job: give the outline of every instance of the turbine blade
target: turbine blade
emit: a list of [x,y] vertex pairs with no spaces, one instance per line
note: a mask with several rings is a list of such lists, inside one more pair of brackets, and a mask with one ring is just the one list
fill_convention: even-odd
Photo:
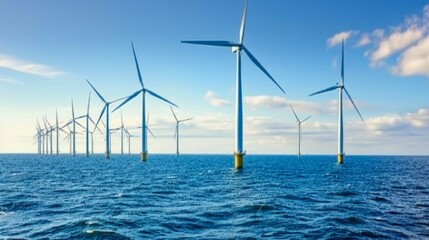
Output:
[[177,133],[177,127],[176,125],[174,136],[173,138],[176,139]]
[[84,115],[74,118],[76,120],[86,117],[88,115]]
[[111,104],[119,101],[127,98],[127,96],[121,98],[108,102],[108,104]]
[[243,48],[243,49],[248,56],[256,66],[270,78],[277,86],[284,94],[286,92],[283,89],[274,79],[268,72],[261,64],[253,55],[244,45]]
[[74,121],[72,120],[70,121],[64,125],[62,125],[64,126],[59,129],[61,129],[66,127],[72,123]]
[[347,90],[346,89],[345,87],[344,90],[346,93],[351,102],[356,110],[361,119],[364,124],[365,122],[358,109],[351,97]]
[[151,130],[147,127],[146,128],[153,137],[154,138],[156,139],[156,137]]
[[58,129],[66,134],[69,134],[61,128]]
[[248,1],[247,0],[245,1],[245,5],[244,7],[242,19],[240,28],[239,43],[242,44],[243,44],[244,39],[245,25],[246,19],[247,5]]
[[75,118],[74,115],[75,117],[74,110],[73,99],[71,100],[72,110],[72,116],[73,120]]
[[99,97],[104,103],[108,103],[107,102],[102,96],[95,88],[89,81],[89,80],[86,79],[86,80],[88,83],[96,93]]
[[86,128],[81,124],[78,122],[76,122],[76,124],[84,129]]
[[89,115],[90,103],[91,92],[90,90],[88,100],[87,111],[87,115]]
[[226,47],[230,47],[237,46],[240,44],[236,44],[231,41],[220,41],[214,40],[216,41],[181,41],[181,43],[189,44],[200,45],[215,46]]
[[174,112],[171,106],[170,107],[170,108],[176,121],[178,121],[177,117]]
[[188,118],[188,119],[179,120],[178,122],[183,122],[187,121],[192,120],[192,118]]
[[106,109],[107,105],[105,105],[99,117],[99,118],[96,123],[93,131],[97,128],[98,124],[100,121]]
[[295,117],[298,123],[300,121],[292,106],[291,104],[290,106],[291,110],[292,110]]
[[142,92],[142,90],[139,90],[137,91],[131,95],[123,102],[117,107],[112,111],[112,113],[114,112],[125,104],[129,101],[141,93],[139,92]]
[[[93,123],[96,129],[98,129],[101,134],[102,134],[102,133],[101,129],[97,126],[96,125],[92,118],[89,116],[88,115],[89,120]],[[104,124],[102,121],[101,123],[104,125]],[[93,133],[95,130],[94,128]]]
[[140,84],[141,84],[142,88],[144,88],[144,84],[143,83],[141,74],[138,62],[135,51],[134,47],[133,42],[131,42],[133,53],[134,58],[137,71]]
[[340,85],[344,85],[344,37],[342,40],[342,57],[341,68],[341,72],[342,84]]
[[310,118],[312,117],[310,116],[309,116],[302,121],[300,122],[302,123],[306,121]]
[[176,107],[178,107],[177,105],[166,99],[155,93],[154,92],[147,89],[142,90],[145,91],[152,95],[153,96],[158,98]]
[[338,86],[334,86],[327,88],[323,90],[310,94],[309,96],[311,96],[319,94],[330,91],[334,90],[340,87]]

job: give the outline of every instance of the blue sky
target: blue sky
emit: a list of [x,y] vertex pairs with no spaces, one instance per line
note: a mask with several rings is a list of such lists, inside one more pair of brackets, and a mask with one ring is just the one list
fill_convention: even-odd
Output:
[[[33,143],[36,120],[45,115],[52,124],[57,108],[61,122],[71,118],[70,101],[74,99],[77,115],[84,115],[89,87],[84,79],[89,79],[108,101],[132,94],[139,86],[130,43],[134,42],[145,86],[179,105],[175,112],[180,118],[191,117],[195,119],[181,125],[181,153],[232,153],[234,140],[235,58],[230,49],[180,44],[181,40],[237,40],[244,0],[198,0],[147,0],[140,1],[0,1],[0,97],[0,152],[34,152],[37,148]],[[297,150],[297,125],[288,104],[292,104],[300,118],[312,115],[309,121],[303,124],[303,139],[302,152],[312,154],[337,154],[337,94],[333,92],[308,98],[311,93],[333,85],[340,81],[340,38],[346,38],[345,56],[345,84],[367,123],[363,124],[348,102],[345,106],[345,152],[351,154],[429,154],[429,34],[429,9],[424,1],[317,1],[249,0],[245,44],[286,91],[285,96],[247,57],[243,56],[243,81],[245,129],[244,146],[248,153],[294,154]],[[174,120],[168,105],[149,97],[147,107],[150,114],[150,127],[157,137],[148,141],[149,152],[170,153],[175,152],[174,131]],[[140,100],[136,99],[122,108],[125,124],[132,129],[140,125]],[[92,93],[91,115],[96,120],[102,108],[101,101]],[[96,139],[96,152],[103,152],[103,138],[100,134]],[[114,153],[119,151],[119,134],[114,134],[112,142]],[[120,111],[111,115],[113,128],[120,124]],[[136,138],[132,140],[132,152],[139,152],[140,139]],[[78,152],[83,152],[84,141],[81,135],[77,137]],[[60,152],[68,152],[68,143],[61,140]]]

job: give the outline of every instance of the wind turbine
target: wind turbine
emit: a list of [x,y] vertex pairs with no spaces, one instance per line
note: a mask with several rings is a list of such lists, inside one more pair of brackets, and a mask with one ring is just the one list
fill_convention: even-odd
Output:
[[71,135],[70,138],[70,142],[72,149],[71,154],[72,152],[72,156],[76,156],[76,143],[75,145],[76,139],[76,124],[84,129],[85,128],[83,125],[76,121],[79,118],[75,117],[74,107],[73,100],[72,98],[71,102],[72,118],[69,122],[68,122],[62,127],[59,129],[61,130],[67,126],[68,126],[71,124],[72,124],[72,128],[70,131]]
[[188,121],[193,119],[191,118],[184,119],[178,120],[178,119],[174,112],[172,108],[170,107],[171,110],[176,121],[176,127],[175,131],[174,138],[176,138],[176,154],[178,157],[179,153],[179,124],[182,122]]
[[43,122],[45,127],[45,138],[44,136],[46,143],[45,142],[45,147],[46,149],[45,154],[49,154],[49,136],[50,136],[48,127],[47,127],[45,118],[42,117]]
[[245,2],[239,35],[239,39],[238,43],[230,41],[181,41],[182,43],[204,45],[223,47],[232,47],[232,52],[236,54],[236,95],[235,118],[235,153],[234,151],[235,167],[237,169],[241,169],[243,166],[243,157],[245,154],[243,147],[243,124],[242,101],[242,94],[241,71],[241,51],[243,50],[250,59],[267,77],[271,79],[276,86],[285,94],[284,90],[280,86],[268,72],[247,48],[243,45],[244,37],[246,16],[247,6],[247,0]]
[[308,116],[308,117],[301,121],[300,120],[294,110],[291,104],[290,106],[291,110],[292,110],[298,124],[298,157],[300,157],[301,153],[301,143],[302,139],[301,124],[308,120],[311,116]]
[[[58,114],[56,109],[56,118],[55,127],[53,128],[51,127],[52,131],[51,129],[51,135],[52,137],[52,133],[55,129],[56,133],[56,155],[60,154],[59,153],[59,132],[60,130],[64,132],[65,133],[66,133],[63,129],[59,127]],[[50,124],[49,122],[46,118],[46,122],[47,122],[49,126]],[[51,149],[52,147],[52,141],[51,143]]]
[[60,129],[58,125],[58,113],[56,108],[56,128],[55,126],[56,132],[56,155],[60,154],[59,153],[59,129]]
[[40,125],[38,120],[37,118],[37,123],[36,128],[37,132],[33,138],[33,139],[37,139],[38,153],[40,155],[42,151],[41,148],[42,150],[42,142],[41,144],[42,136],[42,131],[40,127]]
[[99,97],[104,103],[105,105],[102,110],[98,120],[95,125],[95,129],[100,121],[105,111],[106,113],[106,133],[105,131],[106,139],[106,145],[105,158],[108,159],[110,158],[110,142],[109,123],[109,105],[113,103],[123,99],[123,98],[118,99],[110,102],[106,101],[102,96],[88,80],[86,80],[91,87],[96,93]]
[[131,43],[135,62],[136,67],[139,80],[141,87],[141,89],[140,89],[131,95],[123,102],[117,107],[113,110],[113,112],[115,111],[132,99],[142,93],[142,144],[141,159],[142,161],[146,161],[147,153],[148,153],[147,149],[147,145],[146,116],[146,112],[145,99],[146,93],[149,93],[150,95],[170,104],[177,107],[175,104],[152,91],[144,87],[144,86],[139,66],[134,47],[133,43]]
[[326,92],[331,91],[338,89],[339,98],[338,102],[339,104],[338,109],[339,113],[338,122],[338,163],[341,164],[343,163],[344,154],[343,141],[343,89],[346,94],[356,110],[363,123],[365,123],[358,109],[344,85],[344,39],[342,39],[342,51],[341,74],[341,82],[339,85],[333,86],[317,92],[311,94],[308,96],[311,96]]
[[[89,122],[92,122],[95,126],[95,123],[92,118],[91,118],[89,113],[90,107],[90,102],[91,92],[89,92],[88,103],[87,107],[87,111],[86,114],[78,117],[75,119],[85,118],[86,125],[85,129],[86,129],[85,133],[86,139],[86,155],[88,158],[90,153],[89,146],[89,133],[90,135],[89,126]],[[101,131],[97,126],[95,130],[94,128],[94,132],[97,129],[101,132]],[[91,133],[92,135],[93,133],[93,132]]]
[[[139,137],[136,135],[131,135],[128,129],[126,128],[124,128],[124,131],[126,135],[128,142],[128,154],[132,153],[131,152],[130,150],[131,142],[131,138],[134,137]],[[154,134],[150,131],[149,129],[150,133]]]

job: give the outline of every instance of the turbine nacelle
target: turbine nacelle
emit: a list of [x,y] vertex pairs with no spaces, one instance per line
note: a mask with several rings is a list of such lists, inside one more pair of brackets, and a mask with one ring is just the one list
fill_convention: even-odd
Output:
[[243,46],[242,45],[238,45],[236,46],[232,46],[232,47],[231,49],[233,53],[236,53],[237,51],[241,51]]

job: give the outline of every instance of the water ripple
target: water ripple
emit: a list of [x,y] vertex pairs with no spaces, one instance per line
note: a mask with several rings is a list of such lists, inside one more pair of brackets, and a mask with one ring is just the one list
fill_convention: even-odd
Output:
[[172,155],[151,155],[149,161],[141,163],[136,155],[114,155],[111,160],[106,161],[101,154],[90,158],[62,156],[10,155],[4,154],[0,156],[0,238],[57,239],[139,239],[143,238],[156,239],[174,238],[195,239],[228,239],[235,238],[258,239],[262,238],[283,239],[323,239],[340,238],[363,239],[429,239],[429,157],[348,156],[345,164],[337,165],[335,156],[303,156],[300,160],[293,156],[246,156],[245,169],[239,172],[232,168],[231,155],[183,155],[178,158]]

